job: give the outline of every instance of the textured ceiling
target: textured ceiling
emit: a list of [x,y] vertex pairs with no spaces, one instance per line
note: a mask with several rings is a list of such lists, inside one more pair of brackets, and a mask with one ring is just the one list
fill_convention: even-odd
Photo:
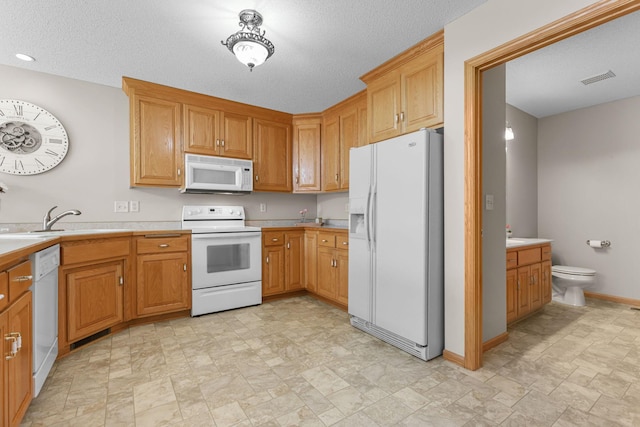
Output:
[[[625,98],[640,95],[640,56],[637,45],[640,32],[640,12],[635,12],[512,61],[507,64],[507,102],[538,118]],[[608,72],[613,71],[616,77],[585,86],[580,80]]]
[[[439,30],[487,0],[233,0],[3,0],[0,51],[0,63],[120,88],[122,75],[292,113],[321,111],[366,87],[358,78],[385,61]],[[238,12],[248,8],[262,13],[267,37],[275,44],[275,54],[264,64],[249,72],[220,42],[238,30]],[[24,53],[37,58],[36,62],[26,63],[14,58],[15,53]]]
[[[0,51],[0,63],[120,88],[123,75],[291,113],[321,111],[366,87],[358,77],[443,27],[487,0],[233,0],[3,0]],[[507,102],[537,117],[541,117],[640,94],[640,57],[635,46],[640,26],[640,11],[507,63]],[[264,17],[263,29],[276,48],[274,56],[250,73],[220,42],[238,30],[238,12],[246,7],[258,10]],[[612,70],[618,77],[585,86],[579,80]],[[36,62],[26,63],[15,58],[15,53],[25,53],[37,58]]]

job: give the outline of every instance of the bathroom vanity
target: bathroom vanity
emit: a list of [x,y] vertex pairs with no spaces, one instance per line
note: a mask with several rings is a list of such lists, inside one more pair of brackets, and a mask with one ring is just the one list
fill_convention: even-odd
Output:
[[544,304],[550,302],[552,297],[551,268],[551,239],[527,239],[516,238],[507,240],[506,251],[506,297],[507,324],[521,319],[542,308]]

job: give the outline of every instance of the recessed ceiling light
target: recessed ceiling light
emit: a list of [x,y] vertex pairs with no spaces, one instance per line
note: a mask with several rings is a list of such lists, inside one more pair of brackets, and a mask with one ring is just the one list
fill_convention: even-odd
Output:
[[35,58],[25,54],[18,53],[18,54],[14,55],[19,59],[25,61],[31,62],[35,61]]

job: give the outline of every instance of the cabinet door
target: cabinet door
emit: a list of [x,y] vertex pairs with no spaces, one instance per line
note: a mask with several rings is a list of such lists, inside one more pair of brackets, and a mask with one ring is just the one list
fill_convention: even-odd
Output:
[[294,124],[293,149],[293,177],[294,181],[293,185],[294,192],[316,192],[321,191],[321,118],[314,120],[306,120],[302,122]]
[[133,148],[131,162],[131,186],[179,187],[182,183],[181,171],[182,167],[181,126],[181,103],[136,95],[131,98],[133,114],[131,127]]
[[336,299],[338,303],[348,306],[348,250],[337,250],[335,251],[336,277],[337,285],[336,294]]
[[304,288],[304,232],[297,232],[295,233],[287,233],[285,240],[286,240],[285,249],[286,253],[285,258],[285,266],[286,270],[285,277],[285,289],[288,291],[302,289]]
[[284,246],[269,246],[263,248],[262,285],[263,289],[262,292],[263,296],[267,296],[282,293],[285,289],[285,271]]
[[327,247],[318,247],[318,274],[317,293],[320,295],[332,300],[335,300],[336,296],[336,273],[334,253],[335,250]]
[[530,287],[529,285],[530,293],[530,309],[533,311],[539,309],[542,305],[542,295],[541,272],[541,264],[537,263],[530,266]]
[[244,115],[224,112],[223,117],[223,137],[220,146],[219,155],[229,157],[247,159],[252,159],[253,155],[252,121],[251,117]]
[[[32,344],[32,292],[25,292],[7,311],[7,330],[3,338],[3,358],[6,362],[7,404],[6,408],[7,412],[6,417],[9,426],[17,426],[24,415],[31,401],[33,393],[32,362],[33,353]],[[15,354],[11,355],[12,341],[5,338],[7,334],[14,337],[20,336],[21,345]]]
[[188,263],[188,254],[184,252],[138,255],[137,260],[136,303],[136,312],[138,316],[152,315],[190,309],[191,290],[189,284],[187,267]]
[[292,166],[291,155],[291,126],[287,124],[259,119],[254,119],[254,190],[261,191],[271,191],[290,192],[292,189],[292,175],[291,170]]
[[219,142],[222,137],[222,133],[220,127],[220,119],[222,115],[221,111],[190,105],[184,105],[185,146],[184,152],[208,155],[217,155]]
[[507,323],[512,322],[517,319],[518,313],[518,269],[510,269],[506,271],[506,317]]
[[439,47],[401,68],[402,105],[400,117],[403,133],[411,132],[424,127],[435,127],[443,123],[442,87],[443,83],[443,47]]
[[399,134],[400,80],[397,73],[393,72],[374,81],[367,85],[367,96],[368,124],[370,131],[369,138],[369,142],[375,142],[390,138]]
[[305,267],[304,271],[305,277],[305,285],[306,289],[312,292],[317,292],[317,282],[318,276],[317,267],[318,261],[317,259],[318,233],[313,231],[305,231],[305,242],[304,255],[305,261],[304,263]]
[[67,335],[70,343],[89,336],[119,323],[123,321],[123,286],[124,282],[123,273],[124,269],[122,261],[118,261],[69,270],[66,274],[67,294]]
[[358,109],[354,105],[354,107],[341,113],[340,118],[340,139],[339,152],[340,156],[339,181],[339,188],[344,190],[349,188],[349,154],[351,148],[360,146],[359,121]]
[[530,312],[530,294],[529,290],[530,284],[530,270],[529,266],[517,268],[518,280],[517,278],[518,298],[518,317],[526,314]]
[[551,261],[543,261],[541,264],[542,296],[542,303],[546,304],[552,301],[552,290],[551,267]]
[[0,426],[4,426],[9,425],[8,418],[7,398],[8,390],[7,391],[8,384],[6,379],[7,377],[7,368],[9,364],[6,358],[7,351],[10,351],[10,344],[4,338],[9,333],[7,321],[8,315],[8,311],[4,312],[0,310],[0,336],[2,353],[0,359],[0,389],[1,393],[0,400]]
[[340,189],[340,127],[339,116],[333,115],[324,118],[324,133],[322,143],[322,189],[325,191],[334,191]]

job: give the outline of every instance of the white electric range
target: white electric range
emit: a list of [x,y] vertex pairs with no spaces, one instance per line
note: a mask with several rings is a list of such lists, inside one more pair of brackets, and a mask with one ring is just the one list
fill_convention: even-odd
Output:
[[189,205],[183,207],[182,218],[182,229],[189,229],[192,233],[192,304],[191,315],[195,316],[248,306],[262,304],[261,259],[261,228],[245,226],[245,214],[243,206],[213,206]]

